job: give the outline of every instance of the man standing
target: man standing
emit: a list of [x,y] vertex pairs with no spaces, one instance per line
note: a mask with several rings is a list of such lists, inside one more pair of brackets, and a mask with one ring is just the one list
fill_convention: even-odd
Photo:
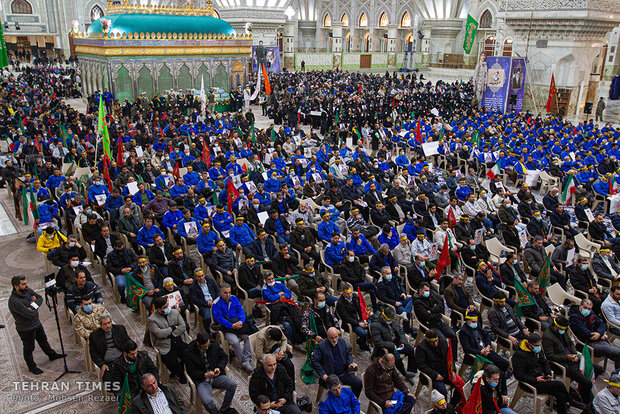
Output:
[[605,110],[606,106],[603,96],[602,98],[601,96],[596,106],[595,121],[596,122],[600,121],[603,122],[603,111]]
[[37,367],[33,357],[33,352],[35,348],[35,339],[43,351],[51,361],[64,357],[64,354],[59,354],[53,350],[49,344],[43,327],[39,319],[38,309],[43,302],[42,297],[29,287],[27,282],[25,276],[14,276],[11,280],[13,289],[9,298],[8,304],[10,312],[15,320],[15,326],[19,336],[23,343],[23,356],[30,372],[36,375],[43,373],[43,371]]

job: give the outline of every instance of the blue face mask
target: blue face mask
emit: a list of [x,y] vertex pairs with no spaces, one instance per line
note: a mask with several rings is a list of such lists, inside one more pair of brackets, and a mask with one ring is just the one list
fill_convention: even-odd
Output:
[[385,280],[388,281],[392,280],[392,275],[390,274],[385,276]]
[[581,267],[581,269],[585,271],[586,270],[588,269],[588,265],[586,264],[582,264]]
[[562,329],[560,329],[559,328],[558,333],[561,335],[565,334],[566,330]]
[[475,250],[476,246],[474,245],[472,246],[470,246],[471,251],[472,250]]
[[167,308],[163,310],[164,314],[165,315],[166,315],[170,314],[171,310],[170,308]]
[[425,261],[421,261],[423,262],[420,262],[419,266],[422,267],[426,266],[425,265]]
[[476,329],[478,325],[477,323],[469,323],[469,327],[472,329]]
[[581,309],[581,314],[585,317],[589,316],[591,312],[591,310],[587,309]]
[[318,302],[317,305],[318,308],[321,309],[325,307],[326,302],[324,301],[320,302]]
[[308,273],[309,277],[313,278],[314,276],[315,278],[315,273],[309,273],[309,275]]
[[538,353],[540,353],[542,349],[542,347],[540,346],[533,346],[533,352]]
[[489,385],[493,388],[497,387],[498,383],[496,382],[490,382]]
[[423,294],[424,297],[427,298],[430,296],[430,291],[424,291]]
[[86,313],[91,313],[93,310],[93,306],[91,303],[90,305],[86,305],[83,307],[83,311]]

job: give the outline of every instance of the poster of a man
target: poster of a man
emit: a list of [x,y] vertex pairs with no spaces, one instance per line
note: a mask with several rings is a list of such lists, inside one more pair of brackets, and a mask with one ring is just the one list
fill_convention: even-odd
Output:
[[480,53],[480,57],[475,69],[473,77],[474,87],[474,91],[477,102],[479,108],[482,104],[482,98],[487,87],[487,67],[486,56],[484,52]]
[[521,67],[516,67],[513,71],[513,73],[511,79],[511,89],[516,90],[520,89],[522,84],[523,84],[523,71]]
[[259,68],[263,66],[261,65],[266,62],[267,51],[264,45],[263,44],[263,40],[259,41],[259,45],[255,50],[255,59]]

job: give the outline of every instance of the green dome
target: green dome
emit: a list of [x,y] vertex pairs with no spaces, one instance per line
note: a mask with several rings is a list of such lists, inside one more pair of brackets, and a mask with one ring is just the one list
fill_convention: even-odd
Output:
[[[165,33],[190,34],[194,33],[203,34],[235,34],[235,31],[230,24],[223,20],[209,16],[158,15],[156,14],[114,14],[101,17],[111,21],[111,27],[110,34],[139,33]],[[103,33],[100,18],[91,24],[88,29],[88,34]]]

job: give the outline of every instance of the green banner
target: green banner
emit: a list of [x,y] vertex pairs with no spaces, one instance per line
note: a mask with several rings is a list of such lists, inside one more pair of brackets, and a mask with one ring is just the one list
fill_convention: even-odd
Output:
[[465,30],[465,38],[463,48],[466,54],[470,54],[471,50],[473,46],[475,37],[477,32],[478,23],[472,16],[468,14],[467,18],[467,22]]
[[9,63],[7,49],[5,38],[3,31],[3,26],[4,25],[0,24],[0,68],[3,68],[9,65]]

